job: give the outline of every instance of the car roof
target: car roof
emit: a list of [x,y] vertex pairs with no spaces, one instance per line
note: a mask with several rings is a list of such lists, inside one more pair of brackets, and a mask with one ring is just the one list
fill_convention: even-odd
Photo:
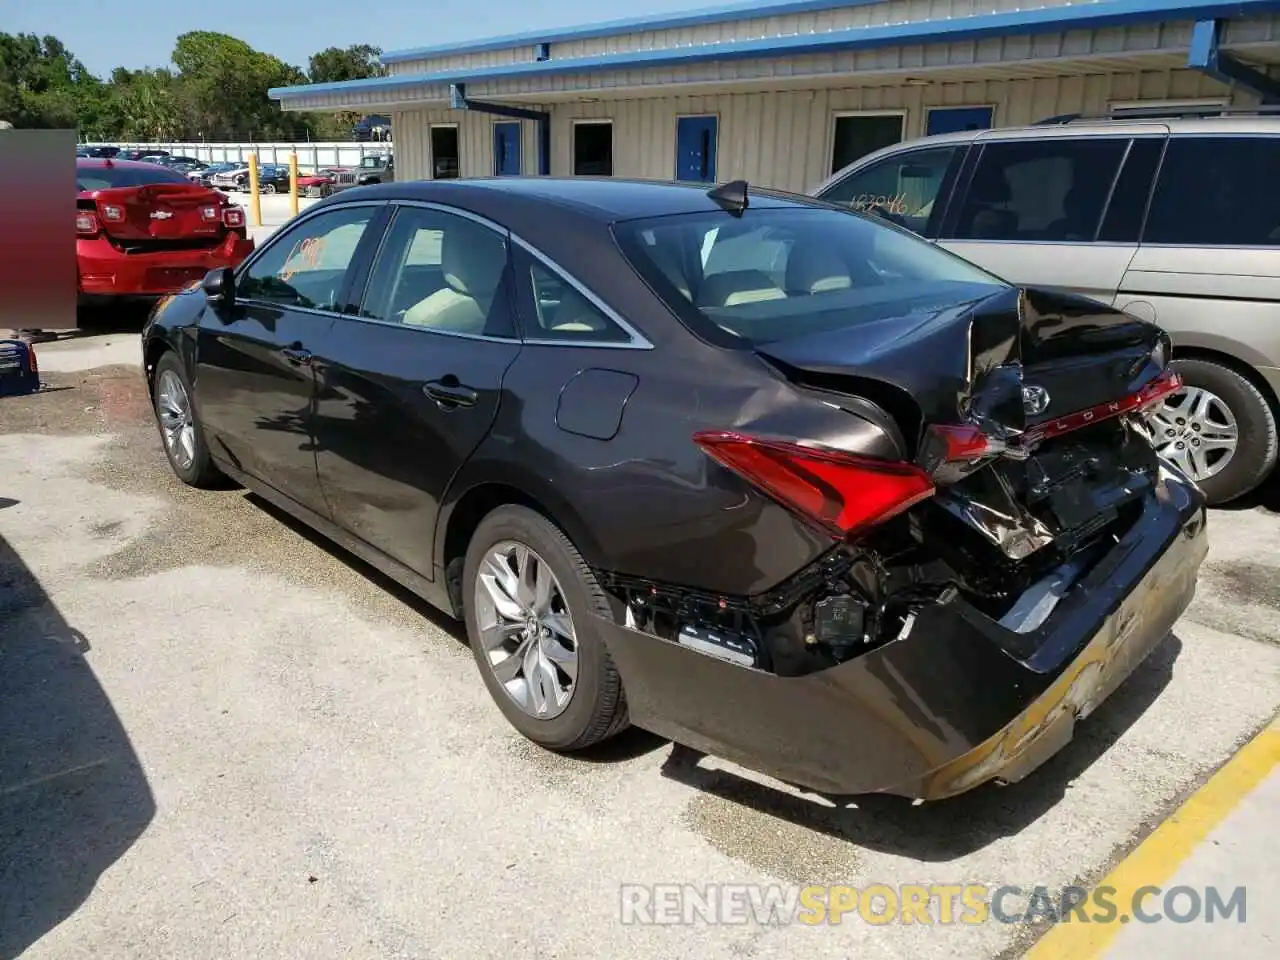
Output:
[[[723,209],[707,195],[711,185],[649,180],[634,180],[604,177],[559,177],[527,176],[397,182],[361,188],[360,197],[430,201],[456,205],[483,213],[483,208],[501,209],[504,201],[522,201],[539,205],[553,205],[603,223],[632,219],[702,212],[718,212]],[[805,196],[752,187],[748,185],[749,207],[770,208],[822,205]],[[354,199],[355,195],[347,190],[341,197]]]

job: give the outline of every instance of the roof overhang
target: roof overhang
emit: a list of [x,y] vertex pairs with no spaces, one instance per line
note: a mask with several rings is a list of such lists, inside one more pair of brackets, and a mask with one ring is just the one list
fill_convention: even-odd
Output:
[[[565,59],[532,60],[482,68],[394,76],[333,83],[274,88],[268,94],[291,110],[394,108],[396,104],[448,101],[450,86],[461,83],[474,87],[495,82],[547,79],[612,71],[641,71],[658,68],[688,67],[713,62],[739,62],[979,40],[1000,37],[1031,36],[1140,24],[1217,20],[1280,11],[1280,0],[1238,0],[1228,3],[1200,0],[1100,0],[1068,6],[839,30],[820,33],[698,45],[689,47],[640,50]],[[549,91],[529,91],[532,97],[544,97]],[[316,105],[318,98],[327,101],[325,107]]]

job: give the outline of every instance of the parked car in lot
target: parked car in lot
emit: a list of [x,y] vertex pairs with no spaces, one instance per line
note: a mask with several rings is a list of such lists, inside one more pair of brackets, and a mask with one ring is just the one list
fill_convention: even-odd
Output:
[[726,187],[543,177],[386,184],[346,191],[309,207],[237,269],[220,270],[154,311],[143,332],[145,367],[164,449],[178,478],[198,488],[233,477],[464,621],[483,681],[512,726],[539,745],[565,751],[602,741],[630,723],[817,791],[945,797],[993,779],[1017,780],[1051,754],[1164,636],[1190,600],[1206,549],[1204,497],[1175,467],[1157,457],[1139,418],[1181,385],[1167,365],[1168,337],[1156,327],[1085,298],[1011,285],[901,229],[812,199]]
[[188,178],[204,186],[212,186],[212,177],[234,170],[241,169],[242,165],[224,161],[212,163],[201,169],[192,170],[185,173]]
[[1206,110],[1129,110],[1104,119],[1059,117],[1031,127],[959,132],[896,145],[865,157],[815,190],[815,196],[865,209],[878,208],[884,215],[1011,281],[1079,292],[1158,324],[1172,334],[1174,363],[1187,386],[1151,415],[1161,452],[1197,480],[1213,505],[1254,491],[1273,471],[1277,461],[1280,406],[1280,327],[1273,322],[1280,305],[1280,196],[1251,186],[1268,182],[1280,165],[1280,116],[1213,108]]
[[358,167],[352,168],[344,168],[334,173],[334,192],[354,187],[394,181],[394,158],[390,154],[363,156]]
[[310,197],[328,197],[333,191],[335,177],[333,173],[318,172],[311,174],[300,174],[297,181],[300,195]]
[[119,298],[153,298],[173,293],[199,280],[213,267],[236,267],[255,247],[246,233],[244,212],[213,191],[192,183],[179,173],[158,165],[105,158],[80,158],[76,162],[78,184],[76,230],[79,301],[83,305]]
[[213,188],[227,192],[242,192],[248,190],[249,170],[247,164],[235,163],[212,175],[209,179],[209,185]]

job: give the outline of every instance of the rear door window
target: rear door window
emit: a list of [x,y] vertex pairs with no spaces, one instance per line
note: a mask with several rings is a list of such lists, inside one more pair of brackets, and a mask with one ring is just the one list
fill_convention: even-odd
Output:
[[984,144],[952,227],[945,232],[948,239],[1024,242],[1094,242],[1114,181],[1129,144],[1128,138],[1078,138],[995,142]]
[[435,332],[506,338],[515,336],[507,282],[509,258],[506,235],[462,216],[436,209],[405,206],[399,210],[376,261],[365,295],[360,315],[367,318]]
[[950,146],[923,150],[914,150],[884,159],[853,173],[829,187],[818,195],[819,199],[842,204],[862,212],[882,212],[914,232],[927,236],[934,235],[962,153],[960,148]]
[[1280,169],[1280,137],[1213,137],[1175,137],[1169,141],[1146,223],[1143,242],[1149,244],[1212,246],[1280,246],[1280,194],[1273,186]]

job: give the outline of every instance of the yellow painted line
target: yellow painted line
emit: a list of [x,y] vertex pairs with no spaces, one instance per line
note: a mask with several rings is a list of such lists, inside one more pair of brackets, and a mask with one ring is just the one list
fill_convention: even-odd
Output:
[[[1232,810],[1280,764],[1280,722],[1276,722],[1248,742],[1194,794],[1125,858],[1098,885],[1115,889],[1114,901],[1123,916],[1139,888],[1149,885],[1162,886],[1206,837]],[[1124,927],[1118,919],[1108,923],[1067,922],[1055,925],[1023,956],[1025,960],[1091,960],[1101,955]]]

